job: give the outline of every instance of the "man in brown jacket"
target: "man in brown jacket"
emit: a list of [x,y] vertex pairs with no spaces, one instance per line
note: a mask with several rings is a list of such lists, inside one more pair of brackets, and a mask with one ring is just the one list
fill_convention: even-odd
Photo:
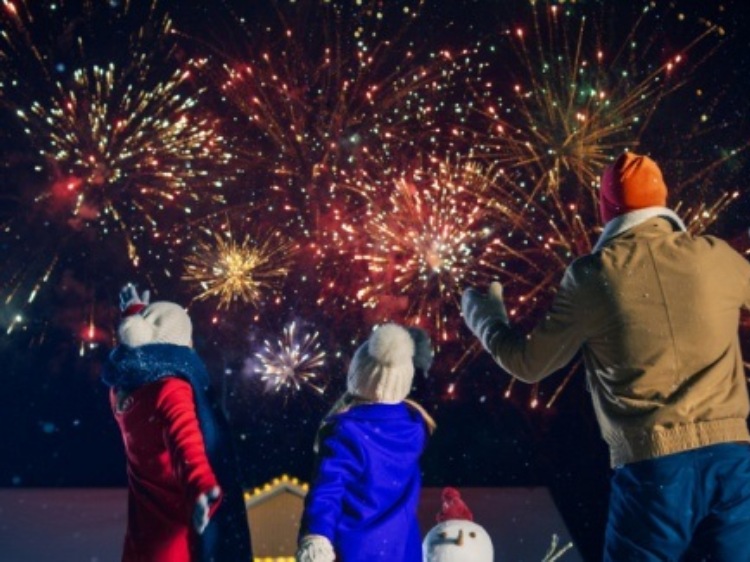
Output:
[[647,157],[625,152],[602,174],[600,208],[605,228],[592,253],[574,261],[568,268],[549,312],[528,334],[511,326],[502,299],[502,285],[493,282],[487,296],[468,288],[462,297],[462,312],[468,326],[500,366],[521,381],[534,384],[567,364],[580,349],[586,366],[586,374],[602,436],[608,444],[613,472],[604,559],[613,562],[678,560],[690,547],[705,549],[710,559],[731,562],[750,561],[750,435],[747,422],[750,406],[738,334],[740,309],[750,309],[750,263],[717,237],[690,235],[677,215],[666,207],[667,189],[657,164]]

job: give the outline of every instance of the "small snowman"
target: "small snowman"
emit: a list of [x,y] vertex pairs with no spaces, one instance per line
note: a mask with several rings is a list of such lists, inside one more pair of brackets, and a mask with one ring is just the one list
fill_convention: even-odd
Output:
[[423,540],[423,562],[494,562],[494,552],[492,542],[484,528],[473,522],[473,514],[462,500],[459,491],[453,488],[443,488],[441,510],[436,517],[438,524],[429,531]]

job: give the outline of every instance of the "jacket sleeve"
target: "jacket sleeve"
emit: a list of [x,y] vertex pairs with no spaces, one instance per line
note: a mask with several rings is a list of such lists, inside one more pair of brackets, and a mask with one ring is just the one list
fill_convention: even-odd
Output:
[[741,258],[743,262],[742,267],[744,282],[743,307],[750,312],[750,264],[745,258]]
[[[170,453],[175,473],[186,489],[189,500],[194,504],[201,493],[206,493],[219,483],[209,463],[202,434],[197,416],[192,387],[187,381],[174,377],[165,379],[158,398],[157,407],[164,424],[164,437]],[[213,507],[213,512],[218,507],[219,501]]]
[[575,283],[570,267],[566,272],[553,303],[543,319],[527,334],[508,323],[497,322],[492,328],[493,332],[488,339],[488,350],[496,362],[514,377],[528,383],[537,382],[566,365],[575,355],[585,341],[584,323],[578,320],[579,312],[575,302]]
[[311,487],[305,499],[305,506],[300,531],[300,538],[306,535],[321,535],[328,538],[333,544],[341,515],[348,484],[356,479],[363,469],[364,458],[355,436],[347,432],[345,424],[334,422],[324,430],[325,434],[321,441],[317,467]]

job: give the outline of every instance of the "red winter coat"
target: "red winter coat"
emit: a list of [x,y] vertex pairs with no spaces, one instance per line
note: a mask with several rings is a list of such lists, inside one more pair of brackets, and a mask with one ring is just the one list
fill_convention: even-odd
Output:
[[128,519],[122,562],[189,562],[194,533],[191,519],[197,497],[218,485],[217,479],[209,464],[195,408],[192,387],[187,381],[174,377],[167,377],[137,389],[121,401],[118,409],[116,391],[110,391],[110,402],[124,441],[129,482]]

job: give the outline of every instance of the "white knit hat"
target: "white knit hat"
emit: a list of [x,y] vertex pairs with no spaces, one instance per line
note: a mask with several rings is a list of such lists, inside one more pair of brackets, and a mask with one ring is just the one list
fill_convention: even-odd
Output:
[[368,340],[357,349],[350,364],[347,379],[347,390],[349,394],[371,401],[392,404],[399,403],[407,397],[411,389],[415,367],[427,370],[432,358],[432,352],[427,335],[421,330],[414,328],[407,329],[396,324],[384,324],[375,330]]
[[159,301],[146,306],[141,312],[128,316],[122,320],[118,328],[118,337],[121,344],[132,347],[155,343],[166,343],[184,346],[192,346],[192,324],[190,318],[185,309],[175,303],[164,301]]

